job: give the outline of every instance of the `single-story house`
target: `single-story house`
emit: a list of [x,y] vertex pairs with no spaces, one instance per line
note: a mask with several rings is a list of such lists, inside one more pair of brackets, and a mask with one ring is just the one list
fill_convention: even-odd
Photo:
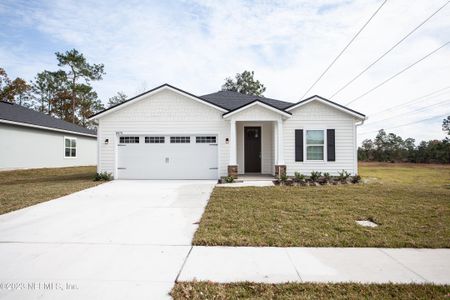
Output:
[[98,172],[109,172],[117,179],[216,179],[223,176],[236,176],[249,173],[273,174],[284,173],[291,176],[296,172],[309,174],[313,171],[328,172],[335,176],[340,170],[345,170],[353,174],[357,173],[357,126],[362,124],[365,119],[365,115],[321,97],[314,96],[297,103],[292,103],[268,98],[242,94],[229,91],[222,91],[201,96],[197,96],[168,84],[164,84],[91,116],[90,120],[98,122],[97,132],[99,144]]
[[0,101],[0,170],[7,170],[33,168],[45,168],[94,165],[97,163],[97,143],[95,130],[91,130],[50,116],[25,107],[7,102]]

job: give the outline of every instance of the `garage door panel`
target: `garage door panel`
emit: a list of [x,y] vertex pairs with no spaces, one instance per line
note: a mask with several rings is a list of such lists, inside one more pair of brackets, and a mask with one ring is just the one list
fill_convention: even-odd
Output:
[[218,147],[216,144],[203,143],[196,143],[195,136],[191,136],[190,143],[170,143],[170,137],[166,137],[165,143],[144,143],[145,136],[141,136],[139,144],[127,144],[118,146],[118,171],[119,179],[218,179]]

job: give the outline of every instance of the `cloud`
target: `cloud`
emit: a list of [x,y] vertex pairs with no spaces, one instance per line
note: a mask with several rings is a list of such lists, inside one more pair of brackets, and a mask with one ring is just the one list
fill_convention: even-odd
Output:
[[[210,93],[219,89],[225,78],[247,69],[255,71],[256,75],[267,87],[266,96],[289,101],[298,101],[301,96],[375,10],[381,1],[334,1],[330,0],[308,1],[245,1],[241,0],[221,1],[200,0],[182,1],[45,1],[36,2],[8,1],[0,6],[0,17],[8,32],[34,32],[35,40],[30,36],[17,40],[17,36],[6,34],[7,46],[0,46],[0,59],[11,73],[31,79],[37,71],[56,66],[53,52],[76,48],[85,54],[91,62],[105,64],[107,74],[104,80],[94,84],[100,95],[105,100],[120,90],[131,96],[145,87],[149,89],[166,81],[196,94]],[[388,2],[358,38],[310,93],[328,97],[444,3],[440,0],[413,2],[404,0]],[[444,43],[450,35],[450,4],[372,69],[332,100],[345,104]],[[372,93],[355,102],[351,107],[369,115],[385,108],[444,87],[450,77],[450,46],[440,51]],[[442,105],[409,115],[407,108],[404,115],[362,127],[361,131],[377,130],[381,124],[386,128],[422,119],[445,110]],[[413,126],[397,128],[395,132],[421,139],[444,137],[437,124],[420,123]],[[411,107],[410,110],[450,98],[450,92],[435,98],[427,98]],[[399,114],[389,112],[374,116],[374,121]],[[42,47],[38,52],[32,51],[36,43]],[[17,43],[19,48],[11,47]]]

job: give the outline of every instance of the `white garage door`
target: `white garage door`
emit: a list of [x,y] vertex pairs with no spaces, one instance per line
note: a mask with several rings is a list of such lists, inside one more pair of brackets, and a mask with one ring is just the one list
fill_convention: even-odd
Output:
[[217,137],[212,135],[172,135],[168,136],[148,135],[135,135],[131,136],[120,136],[118,147],[118,179],[218,179],[218,154]]

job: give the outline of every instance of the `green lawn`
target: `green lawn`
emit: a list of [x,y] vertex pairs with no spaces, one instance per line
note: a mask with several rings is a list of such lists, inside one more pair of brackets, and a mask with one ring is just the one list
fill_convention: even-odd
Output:
[[94,182],[93,178],[96,172],[96,168],[91,166],[89,167],[51,168],[10,171],[6,171],[0,172],[0,214],[2,214],[56,198],[100,184],[102,182]]
[[[323,186],[315,187],[273,187],[215,188],[193,240],[194,245],[265,246],[347,247],[393,247],[446,248],[450,247],[450,166],[402,164],[360,164],[360,174],[368,183],[356,185]],[[371,219],[381,225],[376,228],[367,228],[357,225],[354,220]]]
[[352,283],[334,284],[297,283],[275,284],[264,284],[244,282],[245,283],[237,283],[221,284],[209,282],[180,282],[176,284],[171,293],[172,297],[176,300],[181,299],[213,299],[217,300],[222,299],[448,299],[450,292],[450,286],[446,285],[416,284],[356,284]]

